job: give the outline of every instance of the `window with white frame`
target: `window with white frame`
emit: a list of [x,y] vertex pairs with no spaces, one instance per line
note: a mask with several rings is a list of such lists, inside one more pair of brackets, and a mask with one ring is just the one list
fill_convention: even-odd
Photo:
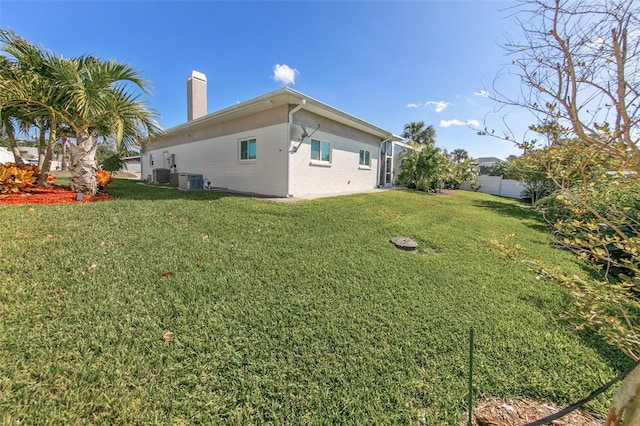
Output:
[[251,139],[244,139],[239,141],[240,156],[239,154],[240,161],[256,161],[256,147],[257,143],[255,138]]
[[371,161],[370,163],[371,157],[371,152],[367,150],[360,150],[359,153],[359,166],[364,167],[370,167],[371,165]]
[[331,145],[329,142],[312,139],[311,142],[311,160],[329,163],[331,162]]

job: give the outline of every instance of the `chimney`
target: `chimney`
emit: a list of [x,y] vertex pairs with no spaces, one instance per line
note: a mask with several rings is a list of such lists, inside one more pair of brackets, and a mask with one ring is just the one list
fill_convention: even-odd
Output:
[[207,96],[206,77],[204,74],[194,70],[191,73],[187,80],[187,121],[192,121],[207,114]]

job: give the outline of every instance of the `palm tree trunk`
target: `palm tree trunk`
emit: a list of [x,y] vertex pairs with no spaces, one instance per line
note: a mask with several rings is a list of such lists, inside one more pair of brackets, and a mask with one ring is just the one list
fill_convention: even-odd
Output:
[[66,150],[68,138],[67,137],[63,137],[61,141],[61,158],[62,156],[60,169],[63,170],[67,170],[67,155]]
[[42,185],[46,185],[51,166],[51,163],[54,147],[56,140],[56,134],[55,130],[50,130],[48,142],[46,148],[46,153],[44,157],[44,161],[42,163],[42,168],[38,180],[38,184]]
[[24,164],[24,163],[15,138],[15,135],[12,124],[7,120],[5,120],[4,125],[5,131],[9,140],[11,150],[14,156],[14,163],[20,166]]
[[15,164],[19,165],[19,166],[24,164],[23,160],[15,139],[10,139],[10,144],[12,152],[14,156],[14,160]]
[[72,175],[70,186],[73,192],[81,193],[94,196],[97,190],[96,173],[98,168],[95,158],[97,147],[93,143],[93,137],[88,131],[77,131],[76,144],[70,142],[69,148],[71,155],[69,169]]
[[43,173],[42,172],[42,167],[45,159],[47,146],[45,127],[40,121],[37,126],[39,130],[38,153],[38,164],[39,174]]

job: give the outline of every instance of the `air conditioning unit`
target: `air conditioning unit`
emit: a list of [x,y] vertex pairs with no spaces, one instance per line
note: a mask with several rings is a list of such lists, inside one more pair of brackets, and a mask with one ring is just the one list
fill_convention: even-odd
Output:
[[183,190],[203,190],[204,186],[203,174],[184,173],[180,173],[178,177],[178,189]]
[[157,169],[153,169],[152,174],[153,181],[159,183],[169,183],[169,177],[170,171],[169,169],[161,168],[155,168]]

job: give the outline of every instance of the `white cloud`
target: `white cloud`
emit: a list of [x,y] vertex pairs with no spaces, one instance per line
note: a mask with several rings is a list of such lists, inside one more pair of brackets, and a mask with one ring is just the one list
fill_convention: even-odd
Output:
[[441,120],[439,124],[442,128],[443,127],[447,128],[451,126],[468,126],[479,127],[480,125],[479,121],[474,119],[472,119],[465,121],[454,119],[452,120]]
[[473,95],[476,96],[485,97],[489,97],[489,93],[485,90],[481,90],[479,91],[473,92]]
[[453,104],[442,101],[427,101],[424,106],[435,105],[436,105],[435,112],[440,112],[447,108],[447,107],[452,105]]
[[447,107],[452,105],[453,104],[447,102],[441,101],[427,101],[423,103],[409,103],[405,106],[408,108],[418,108],[422,106],[427,107],[433,105],[435,105],[435,112],[440,112],[447,108]]
[[277,64],[273,66],[273,78],[277,81],[282,83],[286,85],[291,84],[295,84],[295,76],[300,73],[296,68],[291,68],[285,64]]
[[603,47],[605,42],[603,38],[601,37],[597,37],[597,38],[589,43],[588,42],[589,47],[596,49],[599,49]]

